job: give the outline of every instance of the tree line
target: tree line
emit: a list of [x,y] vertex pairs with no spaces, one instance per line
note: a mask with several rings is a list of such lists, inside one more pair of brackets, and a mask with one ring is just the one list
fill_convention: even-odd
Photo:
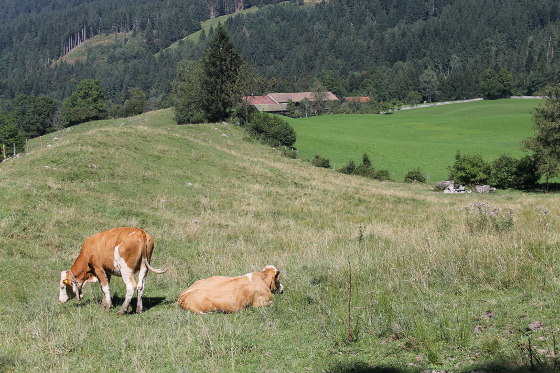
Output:
[[[60,102],[69,96],[80,80],[91,78],[101,80],[111,103],[122,104],[130,88],[137,87],[146,92],[151,108],[170,106],[171,82],[175,79],[178,62],[185,59],[195,61],[201,58],[211,36],[204,32],[199,41],[184,41],[171,51],[161,49],[200,28],[200,21],[208,18],[212,12],[217,15],[243,7],[262,6],[258,12],[235,16],[224,24],[239,52],[255,70],[269,81],[272,91],[307,91],[318,82],[339,96],[369,96],[380,102],[395,100],[402,102],[436,101],[511,94],[536,95],[546,86],[560,81],[559,39],[560,33],[559,6],[556,0],[530,0],[522,2],[481,0],[409,0],[405,1],[387,0],[357,1],[333,0],[312,6],[302,6],[299,0],[276,4],[277,0],[195,0],[188,2],[173,0],[76,1],[60,0],[50,6],[25,0],[19,9],[15,2],[8,2],[8,15],[0,25],[0,107],[6,108],[18,94],[46,95]],[[89,50],[86,60],[70,64],[58,60],[65,49],[94,34],[124,32],[126,36],[110,44]]]
[[[242,98],[263,87],[266,82],[258,76],[236,50],[224,27],[219,26],[209,42],[202,59],[196,62],[185,61],[174,84],[175,117],[178,124],[238,120],[252,136],[270,145],[290,147],[296,142],[295,131],[283,119],[251,110]],[[453,165],[449,167],[450,178],[460,183],[479,184],[490,182],[499,187],[521,189],[534,188],[543,176],[546,182],[560,174],[560,131],[558,125],[560,118],[560,84],[548,86],[544,92],[547,98],[536,110],[533,117],[535,135],[523,141],[524,150],[531,154],[519,159],[503,155],[490,164],[480,155],[463,155],[458,151]],[[27,136],[41,135],[53,129],[55,123],[54,116],[58,113],[57,125],[65,127],[91,120],[114,116],[139,114],[147,108],[147,100],[143,90],[136,88],[129,91],[130,98],[122,106],[107,108],[104,89],[100,80],[85,79],[64,103],[59,112],[54,101],[46,96],[39,97],[20,95],[13,101],[11,112],[0,112],[0,144],[13,142],[14,146],[22,146],[22,140]],[[361,165],[357,166],[352,161],[338,171],[383,180],[389,180],[389,172],[385,170],[374,171],[371,160],[364,153]],[[498,72],[488,69],[483,79],[485,90],[499,95],[511,86],[511,75],[504,70]],[[423,182],[421,170],[417,169],[409,172],[404,178],[408,181]],[[329,167],[329,160],[316,155],[312,163],[319,167]],[[315,97],[319,98],[323,87],[319,87]]]

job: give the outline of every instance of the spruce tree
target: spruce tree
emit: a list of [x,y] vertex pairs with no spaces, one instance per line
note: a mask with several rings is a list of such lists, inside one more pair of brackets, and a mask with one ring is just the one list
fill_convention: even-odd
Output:
[[555,85],[547,90],[546,94],[547,98],[535,111],[533,117],[535,136],[524,140],[524,148],[534,152],[537,165],[538,174],[544,175],[547,181],[560,173],[560,85]]
[[209,45],[202,60],[202,109],[206,113],[208,120],[212,122],[221,121],[228,117],[228,113],[241,99],[237,88],[240,69],[244,62],[242,58],[235,50],[232,42],[227,33],[220,23],[209,43]]

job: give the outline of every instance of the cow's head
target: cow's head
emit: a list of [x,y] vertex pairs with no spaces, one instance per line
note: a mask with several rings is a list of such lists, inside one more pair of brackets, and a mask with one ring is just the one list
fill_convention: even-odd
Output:
[[96,282],[97,278],[93,275],[89,274],[83,282],[78,281],[74,276],[71,271],[62,271],[60,275],[59,291],[59,298],[60,302],[64,303],[73,298],[76,297],[80,300],[83,298],[82,289],[86,282]]
[[269,286],[269,287],[272,292],[272,293],[279,294],[283,293],[283,285],[280,283],[279,278],[280,272],[274,266],[271,265],[267,266],[262,270],[265,275],[265,280]]

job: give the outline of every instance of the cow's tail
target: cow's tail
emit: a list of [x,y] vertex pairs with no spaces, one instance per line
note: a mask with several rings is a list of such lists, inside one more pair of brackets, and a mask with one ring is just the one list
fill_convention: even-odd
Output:
[[142,262],[145,264],[149,271],[153,272],[157,274],[162,274],[166,272],[168,270],[164,269],[160,269],[152,267],[148,261],[147,257],[148,243],[148,238],[146,233],[144,231],[144,240],[145,244],[142,256]]
[[166,272],[168,270],[164,269],[160,269],[152,267],[149,263],[146,257],[144,257],[142,258],[143,262],[150,271],[155,273],[158,274],[162,274]]

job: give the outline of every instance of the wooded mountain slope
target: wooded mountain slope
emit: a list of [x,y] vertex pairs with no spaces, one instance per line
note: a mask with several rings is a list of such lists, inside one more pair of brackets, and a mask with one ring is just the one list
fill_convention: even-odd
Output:
[[[485,69],[508,70],[513,76],[513,93],[534,94],[547,84],[559,81],[560,11],[556,0],[532,0],[521,2],[509,0],[449,0],[363,1],[331,0],[312,6],[304,6],[294,1],[264,7],[253,14],[234,17],[226,25],[240,51],[257,70],[274,81],[275,90],[309,90],[316,78],[338,95],[371,95],[382,101],[392,98],[403,100],[418,93],[437,100],[474,97],[481,94],[480,81]],[[102,79],[111,102],[122,103],[127,90],[136,85],[150,95],[152,107],[170,105],[166,99],[179,59],[199,59],[206,44],[207,37],[202,37],[199,43],[186,42],[155,57],[155,53],[199,28],[199,22],[211,15],[234,11],[240,1],[214,2],[208,0],[139,2],[98,0],[71,5],[61,0],[29,9],[29,3],[8,3],[14,18],[0,26],[0,83],[4,101],[20,93],[47,94],[59,100],[66,98],[81,78]],[[85,34],[133,31],[130,37],[91,52],[86,61],[72,65],[51,63]],[[243,6],[272,4],[277,1],[243,1]]]

